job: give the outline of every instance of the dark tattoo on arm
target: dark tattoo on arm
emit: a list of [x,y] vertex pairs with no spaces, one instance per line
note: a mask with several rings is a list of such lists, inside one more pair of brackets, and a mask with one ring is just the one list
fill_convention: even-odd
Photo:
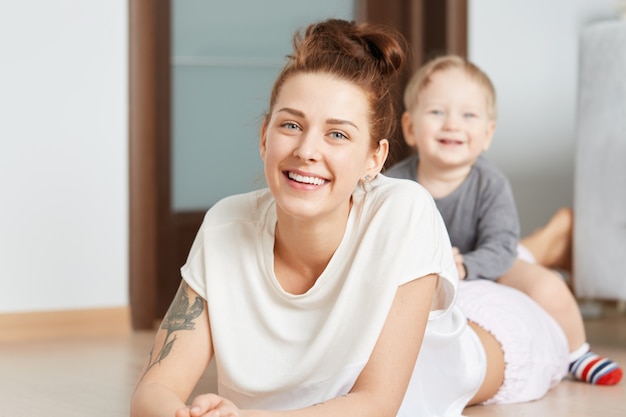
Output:
[[158,364],[168,356],[177,338],[174,333],[181,330],[191,330],[195,329],[195,324],[194,320],[204,312],[204,302],[201,297],[196,296],[194,302],[190,305],[189,297],[187,295],[187,284],[183,282],[179,288],[173,301],[161,324],[160,328],[166,331],[166,336],[158,353],[153,357],[155,346],[153,346],[150,352],[149,359],[144,375],[155,365]]

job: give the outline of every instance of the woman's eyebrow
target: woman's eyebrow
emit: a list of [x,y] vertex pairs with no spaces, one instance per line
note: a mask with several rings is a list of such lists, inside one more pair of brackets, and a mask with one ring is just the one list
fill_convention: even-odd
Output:
[[[350,121],[341,119],[330,118],[325,121],[329,124],[342,125],[350,125],[354,127],[359,130],[358,126],[354,123]],[[293,115],[298,117],[305,118],[305,113],[301,111],[294,109],[285,107],[277,110],[277,112],[285,112]]]
[[359,130],[358,126],[352,122],[347,120],[337,119],[328,119],[325,121],[329,124],[350,125]]
[[295,116],[299,117],[304,118],[305,116],[304,112],[290,108],[286,108],[286,107],[277,110],[277,114],[279,112],[286,112]]

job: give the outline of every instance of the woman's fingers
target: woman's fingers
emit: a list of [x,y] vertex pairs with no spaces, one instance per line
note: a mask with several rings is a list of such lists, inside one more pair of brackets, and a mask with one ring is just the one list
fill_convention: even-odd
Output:
[[[196,397],[189,409],[189,417],[239,417],[239,410],[233,403],[215,394],[206,394]],[[179,416],[177,413],[176,417],[186,417],[184,414]]]

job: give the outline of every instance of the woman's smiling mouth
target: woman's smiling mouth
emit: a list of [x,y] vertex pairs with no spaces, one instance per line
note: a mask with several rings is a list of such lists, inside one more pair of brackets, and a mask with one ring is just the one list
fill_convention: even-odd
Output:
[[322,178],[310,176],[306,176],[298,174],[294,172],[287,172],[287,177],[291,180],[304,184],[317,185],[323,185],[328,181]]

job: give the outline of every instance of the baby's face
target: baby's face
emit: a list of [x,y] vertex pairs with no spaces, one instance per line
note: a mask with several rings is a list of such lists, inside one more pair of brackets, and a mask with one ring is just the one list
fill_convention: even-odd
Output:
[[416,148],[420,156],[420,164],[425,163],[440,169],[453,169],[471,166],[481,154],[489,148],[495,125],[488,112],[487,91],[480,85],[471,79],[459,68],[435,72],[430,78],[430,82],[419,94],[416,108],[403,116],[403,130],[405,139],[408,145]]

